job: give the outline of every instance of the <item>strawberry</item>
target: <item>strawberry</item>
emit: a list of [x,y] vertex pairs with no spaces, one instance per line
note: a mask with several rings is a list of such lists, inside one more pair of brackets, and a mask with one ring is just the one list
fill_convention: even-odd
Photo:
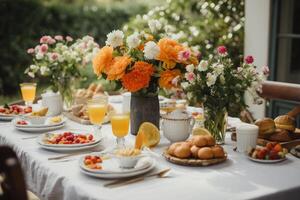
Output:
[[267,154],[268,150],[267,152],[267,149],[263,148],[259,151],[258,150],[257,157],[259,159],[264,159]]
[[281,145],[278,143],[273,147],[273,150],[277,152],[281,152],[283,150]]
[[266,147],[269,151],[273,149],[274,145],[273,143],[269,142],[266,144]]
[[279,152],[274,151],[276,150],[271,150],[269,154],[270,160],[273,160],[280,159],[280,157],[278,153]]

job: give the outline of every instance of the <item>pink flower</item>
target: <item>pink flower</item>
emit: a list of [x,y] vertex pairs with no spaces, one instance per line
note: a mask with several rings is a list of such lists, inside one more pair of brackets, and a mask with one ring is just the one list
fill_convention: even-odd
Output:
[[36,51],[32,48],[29,48],[27,51],[28,54],[32,54]]
[[53,44],[57,41],[56,40],[52,38],[50,38],[48,42],[48,44],[52,45]]
[[225,55],[227,52],[227,48],[224,46],[221,46],[217,47],[217,50],[220,55]]
[[43,36],[42,38],[41,36],[40,43],[42,43],[47,44],[49,40],[51,37],[49,36]]
[[48,51],[48,45],[46,44],[42,44],[40,47],[40,52],[44,54]]
[[66,36],[66,40],[69,42],[72,42],[73,40],[73,38],[69,36]]
[[189,72],[185,74],[185,78],[190,82],[193,82],[195,79],[195,74],[193,72]]
[[177,86],[179,81],[179,78],[181,77],[177,76],[172,80],[172,84],[175,86]]
[[270,71],[268,66],[263,66],[263,70],[262,70],[264,75],[267,76],[268,76]]
[[191,55],[191,51],[189,50],[183,50],[185,51],[180,51],[178,54],[178,60],[181,61],[185,61],[189,59]]
[[54,53],[50,54],[50,59],[54,61],[56,61],[58,58],[59,54],[57,53]]
[[245,58],[245,62],[248,64],[252,64],[254,62],[254,58],[250,55],[249,55]]
[[63,36],[59,35],[56,35],[54,38],[56,39],[54,40],[61,41],[63,40]]

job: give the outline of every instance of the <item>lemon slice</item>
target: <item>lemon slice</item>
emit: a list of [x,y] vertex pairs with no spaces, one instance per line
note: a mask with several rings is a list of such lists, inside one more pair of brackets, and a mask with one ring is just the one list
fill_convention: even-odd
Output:
[[[153,124],[149,122],[146,122],[142,123],[139,129],[136,139],[136,146],[140,145],[148,147],[153,147],[157,145],[160,141],[160,134],[158,128]],[[141,143],[142,140],[142,145]]]
[[198,127],[194,129],[193,128],[192,134],[195,135],[211,135],[211,134],[206,128]]

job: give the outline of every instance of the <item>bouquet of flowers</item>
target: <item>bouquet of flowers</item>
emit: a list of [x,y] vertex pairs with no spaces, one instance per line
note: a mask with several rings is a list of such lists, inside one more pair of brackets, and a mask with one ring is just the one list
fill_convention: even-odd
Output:
[[226,114],[229,109],[237,105],[245,108],[246,106],[244,99],[244,95],[247,90],[252,94],[255,103],[259,103],[260,98],[257,94],[257,91],[261,90],[261,83],[265,79],[269,72],[268,67],[264,67],[262,72],[258,72],[253,63],[255,59],[251,56],[247,56],[241,66],[236,68],[229,57],[225,46],[221,46],[217,48],[217,56],[210,55],[208,60],[203,60],[197,65],[188,65],[186,68],[186,72],[184,76],[184,80],[181,82],[181,86],[187,94],[187,96],[190,101],[201,102],[204,108],[205,122],[205,126],[215,137],[220,143],[224,142],[224,135],[226,127]]
[[33,64],[28,67],[25,72],[28,75],[33,78],[37,75],[44,77],[49,77],[52,84],[51,86],[54,91],[59,91],[64,98],[64,100],[67,104],[70,103],[72,96],[72,88],[74,81],[82,78],[80,71],[89,63],[90,63],[93,57],[98,50],[99,46],[92,37],[86,36],[82,38],[75,41],[69,36],[65,37],[58,35],[54,37],[48,36],[44,36],[40,39],[40,43],[35,48],[31,48],[27,50],[28,54],[32,55],[33,59]]

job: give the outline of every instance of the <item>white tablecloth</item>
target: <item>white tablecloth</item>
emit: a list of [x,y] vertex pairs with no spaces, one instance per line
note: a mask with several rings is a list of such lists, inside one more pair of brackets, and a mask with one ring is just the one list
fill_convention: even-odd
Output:
[[[47,151],[39,147],[35,139],[22,140],[23,137],[33,136],[34,134],[21,132],[16,130],[8,123],[0,123],[0,144],[7,144],[13,147],[20,159],[26,178],[29,189],[36,193],[41,199],[58,200],[62,199],[67,200],[98,199],[113,200],[136,199],[141,200],[166,199],[182,199],[186,200],[203,199],[228,199],[232,200],[237,199],[290,199],[300,199],[300,160],[289,155],[287,160],[281,163],[275,164],[262,164],[253,162],[249,160],[243,155],[233,151],[233,146],[228,136],[224,147],[228,153],[228,160],[224,163],[218,165],[206,167],[188,167],[180,166],[169,163],[162,157],[157,159],[158,168],[163,168],[167,166],[172,168],[171,178],[155,178],[126,186],[113,189],[102,187],[108,181],[89,177],[81,173],[78,166],[78,157],[74,157],[70,160],[66,162],[47,161],[49,157],[61,155],[58,153]],[[108,147],[114,144],[114,139],[112,135],[110,125],[103,125],[103,132],[105,136],[103,146]],[[90,130],[92,126],[85,126],[69,121],[64,129],[75,128]],[[165,138],[162,138],[161,143],[154,150],[160,154],[169,144]],[[129,135],[125,140],[133,142],[134,136]]]

